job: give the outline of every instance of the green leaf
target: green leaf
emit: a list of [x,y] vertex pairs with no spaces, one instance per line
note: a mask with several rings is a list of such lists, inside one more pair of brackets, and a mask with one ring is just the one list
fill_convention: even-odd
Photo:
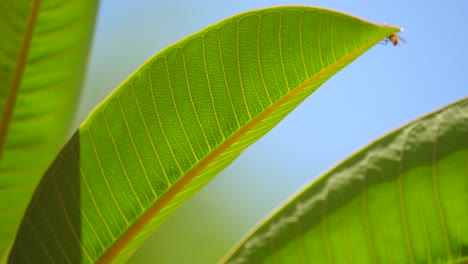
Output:
[[226,259],[228,263],[452,263],[468,259],[468,97],[410,123],[367,146],[305,188],[263,222],[235,247]]
[[97,7],[97,2],[93,0],[80,1],[36,0],[31,1],[1,0],[0,5],[0,153],[0,256],[8,253],[7,249],[11,245],[23,214],[37,184],[69,136],[73,117],[81,90]]
[[172,211],[197,191],[230,163],[248,146],[256,141],[274,126],[326,80],[375,44],[399,30],[393,27],[375,25],[348,15],[322,9],[296,6],[268,8],[240,14],[213,25],[167,48],[149,60],[96,108],[62,151],[42,180],[26,214],[10,256],[10,262],[29,260],[60,263],[81,261],[87,263],[125,260]]

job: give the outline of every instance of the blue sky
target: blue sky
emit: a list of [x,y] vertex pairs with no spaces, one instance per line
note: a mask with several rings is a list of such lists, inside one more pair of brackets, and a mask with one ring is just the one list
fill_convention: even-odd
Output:
[[[391,45],[377,45],[326,83],[261,140],[249,148],[235,162],[170,218],[155,235],[150,244],[144,246],[131,262],[140,263],[147,257],[160,258],[161,263],[182,263],[181,250],[195,263],[212,263],[252,226],[280,203],[303,186],[344,158],[384,134],[428,112],[468,95],[468,71],[466,65],[468,58],[466,35],[468,1],[402,1],[259,1],[255,0],[223,1],[186,1],[182,0],[162,1],[142,1],[105,0],[101,2],[88,76],[78,119],[83,120],[91,109],[146,60],[166,46],[184,37],[224,18],[246,10],[283,4],[303,4],[329,8],[352,14],[376,23],[386,23],[403,27],[406,31],[401,35],[407,43],[395,47]],[[178,252],[171,250],[173,246],[180,247]]]

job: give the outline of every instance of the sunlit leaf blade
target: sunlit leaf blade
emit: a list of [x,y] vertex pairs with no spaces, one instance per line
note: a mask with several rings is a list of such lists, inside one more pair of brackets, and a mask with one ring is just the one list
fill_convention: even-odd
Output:
[[228,263],[444,263],[467,261],[468,252],[468,98],[466,98],[408,124],[371,144],[337,166],[299,193],[262,223],[235,248],[227,259]]
[[245,149],[268,131],[326,80],[369,48],[399,29],[376,25],[344,14],[308,7],[277,7],[248,12],[226,19],[167,48],[149,60],[131,76],[106,100],[96,108],[58,157],[42,181],[32,201],[10,256],[10,261],[25,260],[41,260],[61,263],[79,261],[87,263],[98,261],[107,262],[117,256],[116,262],[125,260],[141,243],[170,213],[222,170]]
[[79,97],[91,40],[98,1],[90,0],[81,1],[45,0],[41,1],[35,0],[28,1],[2,0],[0,4],[0,172],[0,257],[7,253],[7,248],[11,245],[25,209],[37,183],[57,154],[69,135],[71,122]]

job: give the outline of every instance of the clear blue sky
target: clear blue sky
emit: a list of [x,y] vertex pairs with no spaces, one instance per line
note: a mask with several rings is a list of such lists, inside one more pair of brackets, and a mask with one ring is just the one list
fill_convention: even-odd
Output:
[[[350,154],[389,131],[428,112],[468,95],[468,54],[467,49],[468,1],[461,0],[447,1],[396,0],[388,1],[260,1],[256,0],[222,1],[185,1],[181,0],[161,1],[144,1],[104,0],[101,4],[87,82],[78,119],[83,120],[89,111],[142,63],[165,46],[224,18],[246,10],[284,4],[302,4],[319,6],[339,10],[378,23],[386,23],[405,27],[405,32],[401,35],[407,43],[396,47],[392,45],[377,45],[326,83],[267,135],[247,150],[238,159],[164,224],[148,245],[131,260],[135,263],[141,263],[148,256],[161,258],[159,263],[176,263],[184,261],[181,251],[190,258],[192,263],[212,263],[261,218],[304,185]],[[180,246],[178,253],[170,248]]]

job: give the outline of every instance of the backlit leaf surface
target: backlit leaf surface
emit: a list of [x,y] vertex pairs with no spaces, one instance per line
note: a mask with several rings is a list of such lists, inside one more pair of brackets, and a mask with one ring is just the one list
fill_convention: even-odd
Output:
[[97,1],[93,0],[72,1],[58,0],[0,0],[0,259],[7,254],[12,243],[24,212],[37,184],[70,135],[72,122],[81,91],[97,8]]
[[468,252],[468,97],[451,105],[412,122],[376,141],[336,167],[300,192],[248,235],[233,251],[227,259],[227,263],[466,263]]
[[197,191],[230,163],[248,146],[257,140],[274,126],[326,80],[369,48],[398,30],[398,28],[376,25],[344,14],[322,9],[295,6],[261,9],[237,15],[211,26],[172,45],[150,59],[93,111],[61,153],[43,179],[31,203],[10,256],[10,261],[23,260],[41,260],[62,263],[80,261],[87,263],[125,260],[158,226],[172,211]]

